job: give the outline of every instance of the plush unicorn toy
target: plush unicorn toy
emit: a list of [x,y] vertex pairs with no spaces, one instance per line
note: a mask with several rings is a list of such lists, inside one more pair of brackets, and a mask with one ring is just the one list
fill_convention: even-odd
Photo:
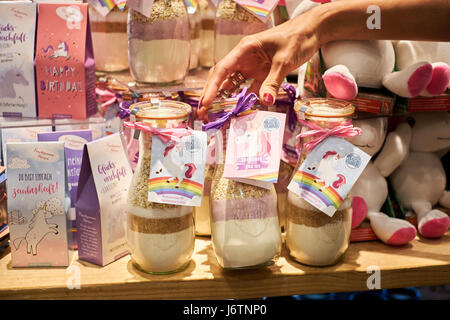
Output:
[[[336,98],[346,100],[353,100],[358,93],[358,87],[377,88],[385,87],[397,95],[408,98],[419,95],[436,96],[445,92],[450,82],[450,43],[436,42],[401,41],[393,42],[386,40],[375,40],[367,41],[357,40],[355,41],[335,41],[325,44],[321,49],[322,56],[327,69],[323,75],[324,84],[328,92]],[[292,15],[294,17],[330,0],[303,0],[296,8]],[[299,78],[304,71],[304,68],[299,68]],[[399,71],[393,72],[395,65]]]
[[[371,118],[373,119],[355,120],[353,122],[354,126],[362,128],[362,134],[347,140],[352,143],[363,151],[372,156],[376,154],[382,149],[378,156],[377,160],[369,162],[352,189],[353,201],[353,210],[352,227],[355,228],[366,218],[370,221],[371,228],[380,240],[389,245],[402,245],[407,243],[414,239],[417,233],[415,228],[412,224],[405,220],[390,217],[380,211],[382,206],[386,199],[388,194],[388,188],[386,180],[386,173],[378,165],[386,161],[390,161],[389,156],[397,147],[403,139],[404,135],[400,127],[397,132],[390,135],[388,140],[385,141],[387,125],[387,118]],[[398,154],[397,165],[406,157],[406,149],[400,149]]]
[[[445,213],[432,207],[439,203],[442,207],[450,208],[450,191],[445,191],[446,179],[444,168],[440,160],[450,149],[450,112],[434,112],[432,113],[420,113],[414,114],[409,118],[411,126],[409,132],[405,130],[405,134],[408,138],[403,140],[408,144],[400,145],[400,149],[409,149],[409,154],[398,167],[393,167],[391,163],[387,162],[383,164],[386,173],[394,172],[390,175],[390,180],[403,206],[414,211],[417,215],[419,233],[423,236],[429,238],[439,237],[446,233],[450,225],[450,217]],[[392,152],[391,157],[398,159],[398,152]]]

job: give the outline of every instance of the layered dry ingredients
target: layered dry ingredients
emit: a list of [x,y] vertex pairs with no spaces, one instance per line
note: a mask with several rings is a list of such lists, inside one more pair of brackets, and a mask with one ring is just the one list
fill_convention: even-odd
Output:
[[[281,236],[277,206],[277,197],[274,187],[266,189],[228,179],[223,177],[224,167],[223,159],[226,159],[226,137],[230,122],[229,120],[215,135],[215,148],[216,164],[211,186],[210,204],[211,208],[211,234],[214,251],[217,259],[221,267],[230,269],[263,266],[269,264],[279,255],[281,248]],[[208,113],[210,121],[214,121],[213,115],[221,111],[214,106]],[[222,107],[222,110],[231,111],[229,107]],[[225,102],[224,105],[232,103],[232,98],[230,102]],[[235,103],[230,106],[234,107]]]
[[[148,181],[150,174],[152,135],[145,132],[140,132],[139,141],[139,158],[129,190],[127,206],[128,220],[128,243],[133,263],[141,270],[152,273],[170,273],[184,269],[190,261],[194,248],[195,233],[193,211],[192,207],[148,202]],[[160,120],[156,120],[155,127],[166,127]],[[168,112],[167,116],[172,115]]]
[[295,194],[289,191],[287,200],[286,243],[290,256],[302,263],[315,266],[324,266],[333,264],[339,261],[348,248],[351,230],[351,219],[352,211],[350,197],[347,197],[335,214],[331,217],[320,211]]
[[219,264],[224,268],[240,268],[264,265],[272,261],[279,253],[281,249],[281,236],[277,210],[277,197],[274,188],[269,190],[223,178],[224,165],[217,165],[211,193],[211,208],[212,218],[211,225],[214,250]]
[[201,28],[201,18],[199,10],[189,6],[187,9],[188,13],[190,29],[190,37],[191,47],[190,64],[189,69],[192,70],[198,68],[199,64],[199,59],[201,48],[200,30]]
[[208,0],[199,0],[199,8],[201,16],[201,28],[200,33],[201,45],[201,49],[199,58],[200,66],[205,67],[212,67],[214,64],[214,53],[215,33],[214,29],[215,25],[215,14],[208,2]]
[[125,7],[123,11],[116,7],[113,8],[106,16],[102,16],[96,9],[89,5],[89,14],[95,60],[95,66],[98,71],[112,72],[121,71],[128,69],[128,53],[127,30],[127,21],[128,11]]
[[[342,258],[349,246],[352,217],[351,195],[349,193],[332,217],[327,215],[307,202],[301,197],[289,190],[287,195],[286,238],[286,246],[291,257],[304,264],[315,266],[325,266],[334,264]],[[314,98],[296,102],[295,108],[298,118],[303,118],[323,128],[331,129],[349,122],[354,112],[354,107],[347,102],[331,99]],[[303,146],[312,140],[314,136],[302,138],[302,144],[301,153],[295,171],[296,172],[310,152]],[[306,108],[306,112],[302,114],[298,113],[301,107]],[[308,127],[302,126],[302,132],[309,131]]]
[[186,76],[189,68],[190,52],[190,46],[189,23],[186,8],[183,0],[155,0],[153,4],[151,16],[148,18],[136,11],[132,10],[129,11],[127,32],[128,36],[128,43],[130,70],[131,74],[135,80],[139,82],[159,84],[175,83],[182,82]]
[[244,36],[257,33],[265,30],[273,26],[273,22],[269,19],[268,23],[264,23],[254,15],[232,0],[224,0],[218,4],[216,13],[215,30],[215,61],[216,63],[228,54],[239,42]]

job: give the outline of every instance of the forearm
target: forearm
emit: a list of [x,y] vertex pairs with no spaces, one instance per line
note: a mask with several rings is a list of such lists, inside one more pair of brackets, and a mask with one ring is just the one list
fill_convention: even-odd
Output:
[[[317,19],[318,25],[319,40],[321,45],[333,40],[407,40],[450,41],[450,0],[340,0],[318,6],[309,12]],[[380,7],[380,29],[368,29],[367,20],[373,13],[367,13],[367,8],[372,5]],[[301,19],[300,15],[297,19]]]

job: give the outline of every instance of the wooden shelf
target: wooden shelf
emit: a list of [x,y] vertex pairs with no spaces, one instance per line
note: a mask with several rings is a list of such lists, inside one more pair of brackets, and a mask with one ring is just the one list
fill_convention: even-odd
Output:
[[420,286],[437,285],[450,283],[450,231],[440,239],[430,240],[418,237],[408,245],[403,247],[391,247],[376,241],[351,244],[343,260],[335,266],[317,268],[304,266],[287,258],[285,247],[276,263],[269,267],[251,270],[225,271],[219,267],[214,256],[210,240],[206,238],[197,238],[193,259],[187,269],[182,272],[170,275],[148,275],[137,270],[132,264],[129,255],[104,267],[95,266],[78,260],[75,252],[71,259],[71,265],[79,268],[81,289],[68,289],[67,285],[74,273],[74,269],[58,268],[33,268],[11,269],[10,252],[4,252],[0,259],[0,299],[201,299],[260,298],[266,296],[280,296],[300,294],[354,291],[365,290],[368,277],[367,268],[373,265],[379,266],[381,270],[381,288],[396,288],[410,286]]

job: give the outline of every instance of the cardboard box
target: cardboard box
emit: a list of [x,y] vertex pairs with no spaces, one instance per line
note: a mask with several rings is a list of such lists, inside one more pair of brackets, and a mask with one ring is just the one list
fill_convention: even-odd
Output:
[[9,160],[7,165],[8,217],[10,232],[12,267],[21,267],[67,266],[69,261],[68,257],[67,236],[67,214],[69,203],[69,197],[66,186],[66,176],[64,142],[11,142],[6,145]]
[[0,115],[7,116],[13,116],[36,117],[35,75],[34,68],[34,56],[36,21],[36,4],[25,1],[0,1]]
[[89,26],[88,9],[87,4],[63,3],[56,4],[39,3],[39,15],[36,40],[36,75],[38,106],[38,117],[43,118],[66,118],[85,119],[97,113],[97,105],[95,91],[95,69],[91,37]]
[[445,93],[441,95],[434,97],[420,97],[420,96],[412,98],[406,98],[398,97],[396,105],[396,108],[403,111],[414,112],[446,111],[450,109],[450,93]]

